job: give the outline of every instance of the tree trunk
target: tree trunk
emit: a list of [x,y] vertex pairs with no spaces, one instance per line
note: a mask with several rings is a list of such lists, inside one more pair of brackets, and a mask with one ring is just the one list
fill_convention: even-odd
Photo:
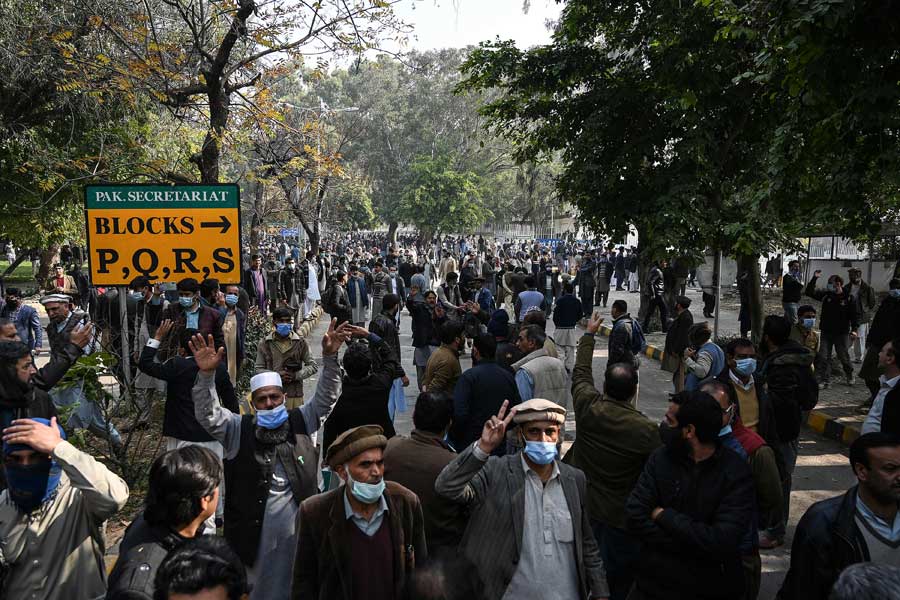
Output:
[[388,234],[389,242],[396,245],[399,226],[399,223],[395,221],[391,221],[389,224]]
[[763,304],[761,290],[761,284],[759,263],[757,255],[742,255],[738,257],[738,263],[741,271],[747,270],[750,274],[748,296],[751,321],[751,340],[757,347],[762,337],[763,315]]
[[260,219],[257,213],[254,212],[251,218],[250,231],[250,246],[251,254],[254,254],[258,253],[260,234]]
[[38,287],[41,288],[49,276],[50,269],[56,255],[61,245],[57,243],[53,243],[46,249],[41,252],[40,258],[41,262],[38,273],[37,278]]
[[220,141],[227,127],[229,108],[229,97],[223,88],[221,80],[207,71],[203,74],[207,77],[209,110],[209,127],[197,160],[202,184],[215,184],[219,182]]

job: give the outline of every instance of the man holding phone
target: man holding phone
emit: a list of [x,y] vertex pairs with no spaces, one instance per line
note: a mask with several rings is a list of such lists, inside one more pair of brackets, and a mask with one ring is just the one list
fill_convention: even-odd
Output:
[[[76,405],[67,423],[68,428],[84,428],[101,437],[108,438],[114,449],[122,448],[121,436],[112,423],[107,421],[100,407],[86,396],[83,390],[84,384],[83,380],[63,389],[56,388],[49,391],[52,400],[57,408]],[[90,317],[80,309],[71,310],[71,297],[63,294],[51,294],[41,298],[40,302],[45,308],[49,321],[47,332],[50,345],[51,360],[58,354],[63,353],[73,334],[90,324]],[[83,348],[83,353],[88,356],[97,350],[98,342],[95,336]]]

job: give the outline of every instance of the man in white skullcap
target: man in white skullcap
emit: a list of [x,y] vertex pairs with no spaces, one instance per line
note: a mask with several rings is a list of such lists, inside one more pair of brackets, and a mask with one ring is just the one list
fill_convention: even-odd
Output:
[[[98,405],[87,398],[83,391],[84,382],[82,380],[64,388],[54,388],[49,391],[53,403],[58,408],[75,406],[66,424],[67,429],[87,429],[96,435],[108,439],[115,449],[122,448],[121,436],[113,424],[106,419],[104,413]],[[81,331],[90,321],[89,315],[79,309],[72,310],[71,297],[64,294],[48,294],[39,299],[46,311],[49,321],[47,328],[47,336],[50,346],[51,360],[65,359],[66,348],[70,341],[72,332]],[[96,336],[99,332],[95,328],[94,337],[83,347],[82,354],[89,355],[96,351],[98,346]]]
[[224,349],[216,350],[212,337],[194,336],[191,346],[199,372],[192,393],[196,419],[224,448],[226,489],[224,534],[246,567],[249,581],[252,585],[251,600],[287,600],[290,596],[290,582],[296,546],[295,527],[298,508],[302,501],[318,492],[318,455],[311,436],[319,429],[322,420],[330,411],[340,394],[341,380],[337,358],[340,345],[351,336],[344,326],[337,327],[333,319],[322,341],[323,370],[320,375],[314,397],[299,407],[287,410],[281,376],[276,372],[261,372],[251,378],[251,402],[255,413],[241,416],[222,408],[216,391],[215,373],[224,355]]
[[[451,500],[466,504],[472,509],[459,551],[478,570],[488,598],[525,600],[608,599],[609,593],[604,567],[591,527],[586,507],[586,478],[582,471],[559,461],[560,430],[565,421],[566,409],[548,400],[536,398],[519,404],[507,415],[508,401],[504,402],[497,414],[486,422],[479,440],[461,452],[439,475],[435,483],[435,492]],[[523,450],[503,457],[490,456],[495,448],[504,442],[507,426],[515,420]]]

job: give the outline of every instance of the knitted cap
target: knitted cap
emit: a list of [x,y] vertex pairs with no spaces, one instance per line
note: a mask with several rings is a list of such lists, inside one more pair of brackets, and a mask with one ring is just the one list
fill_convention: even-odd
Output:
[[333,468],[346,462],[355,456],[367,450],[374,448],[385,448],[387,444],[387,439],[383,434],[383,428],[378,425],[363,425],[346,431],[339,435],[332,443],[327,450],[325,462]]

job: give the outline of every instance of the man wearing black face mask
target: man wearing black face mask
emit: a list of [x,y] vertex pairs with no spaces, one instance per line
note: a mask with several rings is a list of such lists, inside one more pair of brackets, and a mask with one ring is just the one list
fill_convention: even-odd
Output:
[[41,600],[54,600],[103,597],[106,593],[101,524],[123,507],[128,498],[128,487],[124,481],[90,456],[67,442],[54,417],[49,420],[34,418],[16,420],[3,431],[3,458],[9,489],[0,494],[0,538],[9,570],[3,590],[5,598],[35,598]]
[[705,392],[688,392],[681,403],[671,402],[659,432],[666,446],[652,453],[626,505],[626,529],[643,542],[635,588],[629,596],[629,600],[682,598],[729,600],[742,597],[745,584],[741,560],[740,545],[753,514],[753,487],[750,468],[737,454],[721,446],[718,436],[722,426],[722,409],[716,401]]

